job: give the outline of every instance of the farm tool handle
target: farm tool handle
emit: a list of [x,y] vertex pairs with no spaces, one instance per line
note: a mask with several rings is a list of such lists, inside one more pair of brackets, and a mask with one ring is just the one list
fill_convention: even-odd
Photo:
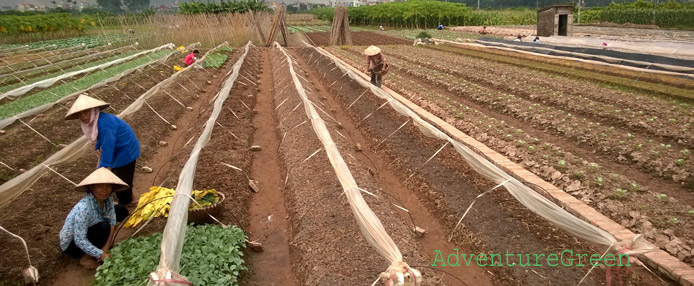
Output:
[[[24,239],[21,237],[7,230],[1,226],[0,225],[0,230],[2,230],[21,241],[24,247],[27,257],[29,265],[29,268],[24,271],[28,270],[31,280],[31,281],[33,285],[37,285],[38,279],[39,281],[38,274],[38,270],[32,265],[29,252],[28,247]],[[25,279],[27,278],[26,276]]]

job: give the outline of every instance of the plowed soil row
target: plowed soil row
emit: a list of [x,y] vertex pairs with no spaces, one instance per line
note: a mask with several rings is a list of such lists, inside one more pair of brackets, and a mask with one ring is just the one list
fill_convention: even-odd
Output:
[[[440,223],[452,230],[459,217],[478,194],[493,186],[490,182],[478,176],[463,162],[453,148],[445,148],[423,167],[422,165],[445,143],[422,136],[416,127],[408,124],[376,149],[378,154],[391,162],[391,168],[416,196],[435,212]],[[451,234],[453,241],[459,245],[473,244],[481,253],[555,253],[570,248],[576,253],[601,253],[605,250],[577,240],[572,236],[558,229],[527,210],[503,190],[497,190],[479,200],[464,221],[464,230]],[[484,269],[494,273],[494,278],[500,280],[499,285],[544,285],[548,284],[569,285],[576,284],[587,271],[586,267],[546,267],[535,267],[531,270],[515,267],[497,267]],[[394,131],[406,120],[387,108],[376,110],[383,103],[380,99],[364,96],[350,108],[349,113],[357,122],[372,113],[369,118],[361,122],[360,128],[371,141],[363,144],[372,148]],[[342,80],[342,73],[325,60],[318,60],[312,65],[321,74],[325,73],[329,83],[338,81],[332,88],[344,108],[353,102],[363,91],[361,87]],[[631,285],[655,285],[655,279],[642,270],[639,275],[629,276]],[[605,277],[602,270],[589,276],[591,286],[604,283]],[[317,57],[309,50],[305,50],[304,58]],[[424,101],[418,101],[424,108],[429,105]],[[414,172],[414,176],[408,180],[408,175]]]
[[[492,103],[482,100],[488,92],[496,90],[483,87],[479,93],[463,92],[437,80],[440,74],[431,73],[426,75],[419,74],[406,65],[399,65],[393,60],[393,69],[386,79],[387,85],[478,140],[539,176],[577,197],[612,219],[635,232],[644,234],[650,241],[687,263],[692,263],[694,239],[691,226],[694,222],[694,217],[688,214],[692,200],[686,184],[682,185],[663,178],[661,174],[638,168],[624,156],[613,154],[599,147],[593,147],[584,139],[567,136],[567,134],[585,135],[602,126],[581,126],[582,120],[576,120],[577,116],[549,119],[544,124],[533,119],[525,120],[505,100],[514,101],[514,94],[504,95],[503,99]],[[357,66],[361,64],[358,48],[350,53],[336,49],[331,49]],[[545,110],[547,102],[537,102],[536,110]],[[564,125],[560,128],[550,128],[550,121]],[[534,118],[540,113],[527,111],[523,113]],[[658,160],[650,160],[652,165]]]
[[[292,263],[300,285],[370,285],[380,272],[388,268],[389,263],[368,244],[355,222],[352,212],[338,180],[322,146],[312,127],[289,74],[286,57],[276,49],[272,51],[275,90],[276,116],[279,121],[278,130],[282,140],[278,151],[287,171],[286,184],[284,188],[291,226],[290,244],[292,252]],[[355,143],[344,137],[359,131],[342,125],[346,129],[339,129],[338,124],[329,118],[335,118],[335,112],[326,104],[325,99],[334,93],[327,93],[324,85],[330,84],[318,78],[317,73],[308,72],[300,63],[293,66],[308,92],[309,99],[325,112],[320,115],[326,123],[332,137],[339,149],[359,187],[375,194],[382,198],[364,195],[364,199],[378,216],[386,230],[399,248],[408,263],[412,265],[430,265],[431,261],[423,251],[413,232],[411,222],[402,218],[394,207],[385,199],[382,190],[389,187],[378,181],[364,164],[364,160],[353,147]],[[426,284],[434,285],[440,277],[436,272],[422,269],[427,277]]]
[[[352,41],[354,45],[411,45],[412,41],[403,38],[399,38],[386,35],[370,32],[351,32]],[[325,46],[329,45],[330,32],[314,32],[312,33],[306,33],[306,34],[316,46]]]

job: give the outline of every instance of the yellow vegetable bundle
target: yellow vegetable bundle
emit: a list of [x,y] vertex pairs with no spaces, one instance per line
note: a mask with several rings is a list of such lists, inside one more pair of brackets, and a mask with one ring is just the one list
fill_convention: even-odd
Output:
[[192,196],[197,203],[191,203],[188,209],[195,209],[208,207],[214,205],[219,202],[220,198],[215,189],[211,189],[207,190],[203,189],[204,190],[195,190],[192,192]]
[[[124,226],[127,227],[135,226],[144,221],[148,220],[153,216],[158,217],[162,215],[168,218],[168,212],[170,205],[173,199],[174,191],[173,189],[155,186],[150,188],[150,191],[141,195],[137,207],[140,211],[132,215],[126,222]],[[170,196],[172,197],[165,198],[165,197]]]
[[[133,214],[124,224],[125,227],[132,227],[136,226],[142,222],[148,220],[153,217],[158,217],[162,216],[167,217],[173,197],[175,191],[173,189],[155,186],[150,187],[150,191],[141,195],[138,204],[137,209],[141,209],[138,212]],[[214,205],[220,201],[220,196],[215,189],[204,189],[202,190],[195,190],[192,192],[192,196],[197,203],[191,201],[189,208],[190,210],[208,207]]]

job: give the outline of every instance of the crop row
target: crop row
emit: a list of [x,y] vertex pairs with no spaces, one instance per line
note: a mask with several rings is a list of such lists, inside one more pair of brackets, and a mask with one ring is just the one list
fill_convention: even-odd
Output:
[[0,94],[11,90],[43,80],[53,78],[69,72],[77,71],[96,66],[109,62],[123,58],[129,56],[138,52],[139,51],[127,51],[122,54],[113,55],[113,56],[103,59],[86,63],[87,64],[79,65],[79,64],[73,67],[68,69],[55,72],[24,80],[25,81],[0,87]]
[[30,96],[24,97],[0,106],[0,119],[4,119],[47,103],[53,102],[77,91],[83,90],[87,89],[95,84],[124,72],[128,70],[155,60],[163,58],[172,51],[164,50],[149,55],[140,57],[131,61],[100,71],[88,75],[67,83],[58,86],[40,91]]
[[[445,73],[391,57],[390,62],[393,66],[399,68],[402,73],[421,79],[435,86],[439,86],[458,96],[463,100],[467,100],[494,110],[500,113],[505,113],[553,133],[557,133],[575,140],[578,147],[584,149],[586,145],[594,147],[594,152],[606,153],[611,155],[611,160],[619,164],[628,164],[635,163],[648,171],[678,182],[689,181],[691,174],[687,171],[693,168],[690,158],[690,150],[686,148],[675,148],[670,144],[660,143],[646,137],[638,135],[610,126],[606,126],[599,122],[594,122],[562,110],[527,101],[512,94],[503,93]],[[336,50],[340,54],[357,58],[361,56],[355,51]],[[464,117],[466,113],[459,113],[457,117]]]
[[410,62],[464,78],[469,81],[514,94],[527,100],[556,107],[580,114],[604,122],[608,120],[629,129],[644,130],[653,135],[694,143],[694,135],[687,131],[694,123],[694,112],[688,103],[672,102],[635,93],[622,92],[550,74],[492,62],[483,62],[467,57],[452,57],[444,53],[413,47],[396,47],[391,55]]
[[638,133],[593,121],[579,115],[573,114],[562,109],[528,101],[514,94],[506,93],[477,84],[447,73],[391,57],[390,62],[394,66],[400,68],[406,73],[426,81],[436,86],[442,87],[466,100],[470,100],[537,126],[573,139],[576,145],[584,149],[586,145],[592,147],[594,152],[606,153],[610,155],[612,161],[621,164],[635,164],[648,171],[676,182],[688,182],[692,175],[688,170],[694,169],[694,164],[690,158],[690,151],[687,147],[680,144],[658,142]]
[[677,182],[685,182],[689,180],[691,175],[688,171],[694,169],[694,164],[689,158],[689,149],[681,144],[659,142],[639,133],[590,120],[557,107],[547,106],[540,103],[529,101],[516,95],[489,88],[434,69],[430,69],[408,62],[391,59],[391,63],[402,68],[409,74],[441,87],[465,99],[487,106],[499,112],[509,114],[521,120],[543,128],[548,131],[558,133],[575,140],[577,145],[583,148],[587,145],[593,147],[594,151],[611,155],[611,160],[617,163],[630,165],[635,163],[646,170]]
[[0,75],[0,84],[7,85],[22,81],[26,82],[28,79],[49,73],[52,73],[59,70],[65,70],[69,68],[86,64],[93,61],[116,55],[131,47],[129,46],[117,49],[95,49],[88,51],[84,51],[85,53],[68,58],[59,60],[29,69],[8,74]]
[[64,39],[51,40],[21,44],[0,45],[0,53],[6,50],[14,50],[10,53],[20,52],[24,50],[41,49],[54,50],[72,47],[84,44],[86,48],[91,48],[104,45],[110,43],[114,44],[133,40],[134,38],[128,35],[92,35],[88,36],[84,36]]
[[425,32],[432,36],[434,38],[447,40],[452,41],[456,41],[460,39],[468,39],[470,38],[475,39],[479,36],[472,34],[459,32],[448,30],[424,29],[405,29],[393,30],[387,29],[379,33],[386,33],[386,34],[398,37],[402,37],[413,40],[417,38],[420,33]]
[[[534,130],[527,130],[491,116],[483,109],[477,109],[454,97],[449,96],[449,92],[436,92],[433,83],[422,83],[404,70],[394,69],[387,76],[387,84],[402,94],[479,141],[484,143],[548,181],[563,188],[568,192],[597,209],[612,219],[637,232],[646,234],[648,238],[654,239],[656,234],[650,230],[651,225],[661,234],[670,227],[678,226],[677,236],[693,237],[692,229],[685,227],[694,223],[693,210],[664,194],[648,190],[627,177],[565,150],[551,142],[540,140]],[[330,50],[357,67],[363,64],[360,55],[334,48]],[[647,226],[633,223],[633,209],[638,207],[637,216],[649,222]],[[650,207],[654,201],[662,207]]]
[[[5,74],[14,73],[29,69],[33,69],[39,67],[52,64],[58,62],[75,58],[80,57],[91,52],[89,49],[86,49],[82,46],[77,46],[58,50],[50,51],[46,51],[43,53],[34,53],[22,54],[22,53],[14,55],[14,63],[10,62],[5,59],[3,59],[5,65],[0,66],[0,74]],[[15,61],[21,60],[18,62]]]

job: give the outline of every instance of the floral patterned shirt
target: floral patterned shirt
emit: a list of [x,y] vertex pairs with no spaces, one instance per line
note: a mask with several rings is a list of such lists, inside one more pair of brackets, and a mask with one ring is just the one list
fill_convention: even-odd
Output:
[[104,201],[104,209],[100,209],[98,203],[93,195],[89,193],[75,205],[66,218],[65,223],[59,234],[61,248],[64,252],[73,240],[78,247],[87,254],[98,259],[102,255],[102,250],[98,247],[94,246],[87,238],[87,232],[88,228],[101,222],[105,221],[112,225],[116,225],[116,219],[113,195]]

